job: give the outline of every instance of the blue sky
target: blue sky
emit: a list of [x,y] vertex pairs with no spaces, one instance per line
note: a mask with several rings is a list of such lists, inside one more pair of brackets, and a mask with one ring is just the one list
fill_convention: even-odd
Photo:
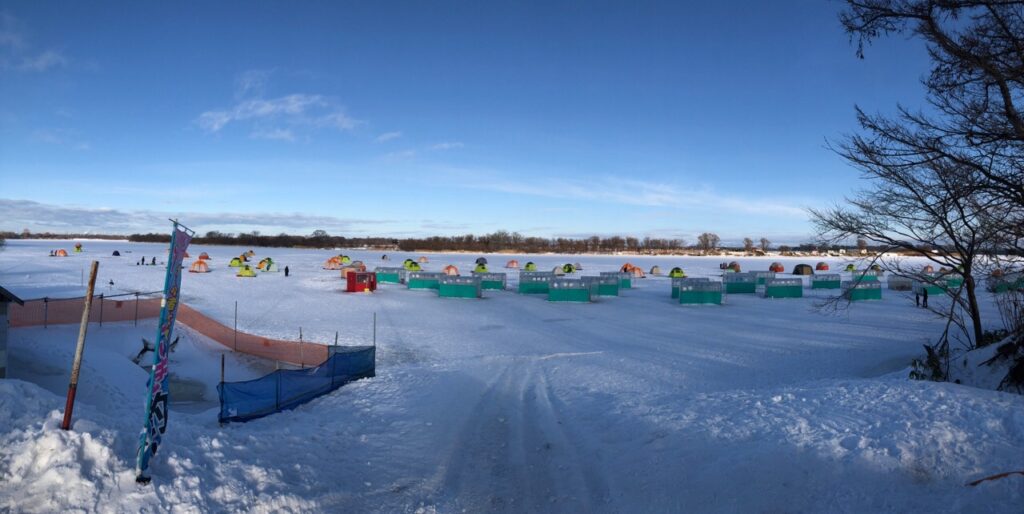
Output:
[[824,146],[855,128],[853,106],[890,113],[898,102],[918,107],[928,60],[920,44],[899,39],[876,42],[861,61],[836,20],[840,3],[807,0],[780,2],[439,2],[168,3],[0,2],[0,229],[114,232],[165,231],[169,215],[199,230],[307,233],[320,228],[339,235],[417,235],[482,233],[503,229],[541,236],[625,235],[693,238],[702,231],[716,231],[725,241],[766,236],[779,242],[804,240],[812,233],[804,208],[832,204],[862,185],[858,176]]

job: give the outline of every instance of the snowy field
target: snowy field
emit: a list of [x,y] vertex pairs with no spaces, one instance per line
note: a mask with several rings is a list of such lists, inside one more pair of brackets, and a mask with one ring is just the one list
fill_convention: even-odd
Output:
[[[549,303],[542,296],[515,294],[516,271],[509,272],[510,291],[485,291],[483,300],[441,299],[434,293],[385,283],[376,294],[345,294],[338,272],[321,270],[322,261],[339,252],[256,248],[257,260],[268,255],[292,273],[262,273],[255,279],[236,278],[226,262],[245,248],[194,246],[190,255],[212,255],[211,274],[183,274],[183,301],[231,327],[237,301],[239,329],[266,336],[316,341],[363,345],[372,339],[372,314],[377,313],[377,377],[351,384],[295,410],[243,424],[217,425],[215,389],[223,347],[179,325],[181,341],[170,370],[196,395],[173,406],[166,438],[152,465],[152,486],[134,484],[134,454],[142,421],[146,372],[132,362],[142,337],[153,338],[155,321],[90,326],[73,432],[58,430],[77,326],[11,329],[9,380],[0,380],[0,511],[45,512],[76,510],[111,512],[213,511],[314,512],[1020,512],[1024,499],[1024,477],[1014,476],[968,488],[964,483],[995,473],[1021,469],[1024,455],[1024,397],[948,384],[908,381],[908,365],[942,329],[942,322],[901,293],[884,290],[884,299],[832,314],[816,311],[826,292],[805,290],[805,298],[772,300],[753,295],[729,295],[722,306],[687,307],[673,302],[667,277],[634,280],[635,288],[590,304]],[[164,267],[135,265],[140,258],[166,260],[166,245],[84,240],[85,252],[65,258],[48,258],[49,249],[73,248],[73,241],[9,241],[0,254],[0,285],[25,298],[81,296],[83,271],[93,259],[100,261],[98,292],[109,294],[162,289]],[[542,271],[569,262],[584,264],[580,276],[615,270],[627,260],[644,268],[682,266],[691,277],[717,277],[724,257],[542,256],[488,255],[490,270],[501,272],[506,260],[535,261]],[[453,263],[467,275],[478,254],[403,254],[346,250],[371,268],[425,255],[429,272]],[[251,379],[273,369],[275,364],[229,354],[227,380]],[[744,270],[766,270],[770,261],[816,264],[817,258],[739,258]],[[986,320],[998,322],[988,293],[982,293]],[[824,258],[838,271],[846,260]]]

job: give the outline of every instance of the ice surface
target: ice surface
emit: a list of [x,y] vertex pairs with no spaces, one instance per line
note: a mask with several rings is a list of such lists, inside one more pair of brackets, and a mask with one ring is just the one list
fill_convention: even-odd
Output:
[[[1015,476],[969,488],[966,481],[1020,467],[1024,448],[1024,397],[956,385],[907,381],[907,366],[942,329],[942,322],[900,292],[883,290],[883,301],[862,302],[839,314],[818,313],[813,306],[835,291],[806,290],[800,299],[766,299],[756,295],[726,295],[725,305],[688,309],[670,298],[670,280],[664,276],[633,280],[634,288],[589,304],[553,303],[540,296],[515,294],[518,272],[509,272],[509,291],[485,291],[482,301],[453,302],[397,284],[382,284],[374,294],[346,294],[340,273],[321,269],[322,262],[339,251],[255,248],[257,259],[268,256],[291,271],[238,279],[227,261],[248,248],[194,246],[190,255],[212,255],[211,274],[183,274],[184,301],[230,326],[237,300],[239,329],[271,337],[320,341],[359,345],[371,341],[373,313],[377,313],[378,376],[345,387],[297,409],[248,423],[219,427],[209,402],[175,406],[164,443],[153,464],[153,485],[141,488],[132,482],[135,446],[143,415],[145,372],[132,362],[140,338],[155,333],[154,322],[90,326],[74,432],[57,429],[77,327],[11,329],[11,380],[0,380],[0,510],[43,512],[72,509],[131,512],[142,510],[256,511],[507,512],[797,512],[1018,511],[1024,499],[1024,477]],[[73,247],[72,242],[10,241],[0,255],[0,284],[24,298],[72,296],[82,294],[82,273],[92,258],[101,261],[99,284],[106,294],[161,289],[164,267],[135,265],[142,256],[166,260],[166,245],[85,240],[85,253],[50,259],[49,249]],[[738,260],[745,271],[766,269],[771,261],[814,264],[822,258],[698,258],[624,256],[499,255],[489,261],[534,261],[540,270],[579,261],[585,268],[569,278],[615,270],[627,260],[645,269],[682,267],[690,277],[718,277],[722,260]],[[172,372],[209,390],[217,383],[222,347],[179,326],[184,341],[172,357]],[[254,377],[273,365],[234,355],[226,367],[229,381]],[[372,268],[424,255],[346,250],[346,254]],[[468,271],[479,254],[430,254],[424,271],[439,271],[448,263]],[[984,316],[996,323],[990,296],[983,292]],[[845,268],[845,259],[825,259],[833,270]]]

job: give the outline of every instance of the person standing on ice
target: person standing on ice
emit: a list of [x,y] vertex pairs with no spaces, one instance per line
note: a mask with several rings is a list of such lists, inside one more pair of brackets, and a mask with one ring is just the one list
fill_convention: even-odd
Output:
[[152,259],[151,264],[152,265],[156,265],[156,259],[155,255]]
[[284,273],[285,277],[288,277],[289,275],[289,268],[286,264],[286,266],[284,269]]

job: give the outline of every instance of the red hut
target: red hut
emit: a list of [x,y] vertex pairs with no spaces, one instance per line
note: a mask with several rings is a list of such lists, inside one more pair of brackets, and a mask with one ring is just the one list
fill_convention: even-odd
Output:
[[769,267],[769,271],[777,273],[784,273],[784,269],[783,265],[779,262],[773,262]]
[[346,275],[347,283],[346,292],[371,292],[376,290],[377,286],[377,282],[376,273],[372,272],[350,270]]
[[816,271],[828,271],[829,269],[829,265],[825,262],[818,262],[815,267]]

